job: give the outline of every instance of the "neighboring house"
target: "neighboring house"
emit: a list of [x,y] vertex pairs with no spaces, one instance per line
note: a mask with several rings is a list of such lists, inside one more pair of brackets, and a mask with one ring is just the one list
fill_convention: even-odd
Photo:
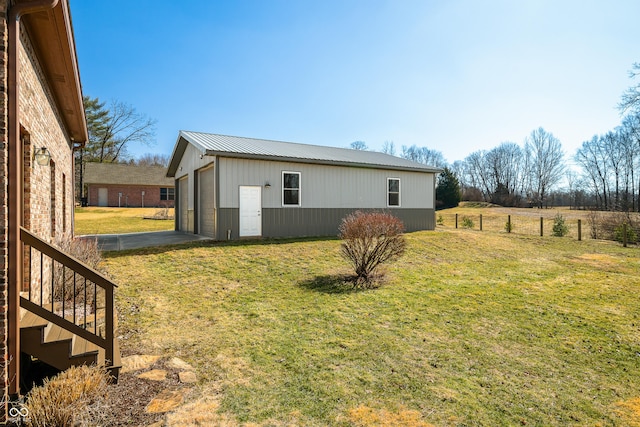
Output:
[[130,207],[174,207],[174,180],[166,176],[167,168],[160,166],[143,166],[114,163],[86,163],[84,167],[84,174],[83,181],[87,188],[87,201],[89,206]]
[[382,153],[203,133],[180,131],[166,175],[176,179],[176,229],[195,233],[221,240],[242,238],[316,236],[337,235],[342,218],[356,210],[381,210],[388,211],[402,220],[407,231],[435,229],[435,186],[438,169]]
[[113,284],[99,274],[61,252],[55,245],[68,245],[73,236],[73,149],[83,146],[88,138],[68,0],[55,0],[19,2],[0,0],[1,62],[0,81],[0,169],[3,180],[0,193],[0,349],[4,363],[0,364],[0,424],[8,419],[8,403],[20,395],[22,384],[29,385],[34,371],[30,367],[37,359],[61,370],[75,364],[106,361],[107,366],[115,367],[117,344],[114,338],[113,305]]

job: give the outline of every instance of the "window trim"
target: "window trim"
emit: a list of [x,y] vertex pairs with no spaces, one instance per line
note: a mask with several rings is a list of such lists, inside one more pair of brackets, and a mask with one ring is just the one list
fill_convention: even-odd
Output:
[[[400,207],[401,207],[401,179],[396,177],[388,177],[387,180],[386,194],[387,200],[387,207],[391,208]],[[397,193],[393,192],[391,192],[389,187],[390,183],[390,181],[397,181],[398,183],[398,191]],[[398,196],[398,204],[396,205],[391,205],[390,203],[389,196],[392,194],[397,194]]]
[[[282,207],[301,207],[301,198],[302,194],[301,183],[301,172],[297,171],[287,171],[283,170],[281,176],[282,187],[281,196],[281,203]],[[297,186],[298,194],[298,204],[285,204],[285,192],[287,188],[285,188],[285,174],[293,174],[298,175],[298,188]],[[296,188],[288,188],[289,190],[293,190]]]

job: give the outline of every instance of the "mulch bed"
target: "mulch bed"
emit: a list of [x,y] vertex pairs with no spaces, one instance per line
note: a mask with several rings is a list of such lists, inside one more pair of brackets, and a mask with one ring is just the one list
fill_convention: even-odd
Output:
[[[147,369],[120,374],[118,383],[110,386],[109,393],[109,408],[105,408],[111,412],[107,421],[108,426],[145,426],[163,420],[165,414],[159,413],[147,413],[146,408],[150,401],[164,390],[175,390],[181,387],[178,377],[178,371],[164,365],[164,360],[160,360]],[[163,369],[168,372],[166,381],[155,381],[137,378],[138,374],[151,369]]]

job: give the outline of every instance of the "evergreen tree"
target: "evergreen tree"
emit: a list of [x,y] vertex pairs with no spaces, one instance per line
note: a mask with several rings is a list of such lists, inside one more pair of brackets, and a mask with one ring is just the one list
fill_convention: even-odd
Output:
[[447,167],[445,167],[442,173],[438,177],[438,182],[436,190],[436,207],[439,209],[449,208],[458,206],[458,205],[461,200],[461,191],[459,181],[453,172]]

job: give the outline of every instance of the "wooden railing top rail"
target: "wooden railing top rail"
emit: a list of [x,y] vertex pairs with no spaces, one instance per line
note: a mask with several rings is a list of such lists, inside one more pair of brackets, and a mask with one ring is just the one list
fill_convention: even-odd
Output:
[[36,236],[27,230],[21,227],[21,238],[22,242],[34,248],[62,264],[70,268],[97,285],[109,291],[113,291],[117,286],[107,278],[99,272],[84,264],[75,258],[59,250],[47,242]]

